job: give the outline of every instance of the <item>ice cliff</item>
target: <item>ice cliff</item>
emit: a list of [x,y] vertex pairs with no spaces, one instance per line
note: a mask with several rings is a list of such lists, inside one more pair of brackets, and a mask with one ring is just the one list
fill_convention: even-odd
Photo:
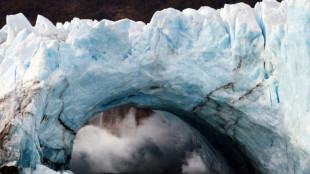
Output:
[[[36,24],[32,26],[22,14],[7,16],[7,23],[0,31],[0,166],[14,165],[26,172],[33,170],[50,170],[44,166],[57,170],[66,169],[69,163],[73,141],[77,132],[82,125],[98,113],[120,106],[132,106],[163,110],[176,114],[199,131],[212,136],[201,136],[206,145],[206,157],[213,166],[214,172],[223,173],[233,172],[225,167],[227,163],[235,172],[242,171],[276,174],[295,173],[310,173],[310,4],[310,0],[286,0],[280,3],[273,0],[264,0],[253,8],[243,3],[228,5],[218,11],[208,7],[202,7],[198,10],[188,9],[182,11],[167,9],[155,13],[150,23],[135,22],[127,19],[114,22],[106,20],[96,21],[74,18],[71,22],[59,23],[55,26],[46,18],[38,16]],[[229,156],[229,148],[234,150],[247,165],[243,168],[234,167],[234,155]],[[212,146],[215,141],[220,145],[223,140],[228,148]],[[210,154],[220,154],[211,161]],[[213,134],[220,138],[212,141]]]

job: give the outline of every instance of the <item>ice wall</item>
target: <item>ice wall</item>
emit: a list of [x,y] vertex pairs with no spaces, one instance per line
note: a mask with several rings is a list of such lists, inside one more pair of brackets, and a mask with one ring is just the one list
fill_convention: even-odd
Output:
[[0,31],[0,165],[15,165],[21,168],[35,169],[37,165],[43,164],[55,169],[65,169],[71,156],[73,141],[76,133],[83,124],[98,113],[120,106],[134,106],[168,111],[180,116],[194,126],[199,123],[199,131],[210,130],[227,136],[244,160],[248,161],[249,167],[263,173],[310,173],[310,162],[309,97],[310,82],[308,77],[310,54],[310,0],[287,0],[280,3],[273,0],[264,0],[253,8],[243,3],[228,5],[218,10],[203,6],[199,10],[187,9],[181,12],[173,9],[167,9],[155,13],[150,23],[135,22],[127,19],[114,22],[106,20],[98,21],[74,19],[63,24],[59,23],[55,26],[46,18],[39,16],[34,28],[22,14],[7,16],[7,24]]

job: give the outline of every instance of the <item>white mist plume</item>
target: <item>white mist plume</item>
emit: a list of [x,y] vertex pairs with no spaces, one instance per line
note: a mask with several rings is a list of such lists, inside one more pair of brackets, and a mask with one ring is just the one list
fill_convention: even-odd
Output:
[[206,174],[210,173],[203,162],[202,158],[201,157],[197,152],[193,151],[194,152],[191,152],[187,159],[186,164],[183,164],[182,169],[183,174]]
[[[192,152],[199,147],[198,143],[193,141],[194,135],[188,126],[178,118],[168,113],[158,112],[146,119],[138,127],[136,124],[134,109],[130,111],[122,122],[121,132],[120,136],[116,136],[105,129],[91,125],[87,125],[78,132],[74,145],[71,163],[71,168],[76,174],[89,173],[148,173],[152,174],[165,173],[182,173],[182,166],[186,157],[186,153]],[[188,169],[183,167],[183,171]],[[186,163],[190,164],[191,160]]]

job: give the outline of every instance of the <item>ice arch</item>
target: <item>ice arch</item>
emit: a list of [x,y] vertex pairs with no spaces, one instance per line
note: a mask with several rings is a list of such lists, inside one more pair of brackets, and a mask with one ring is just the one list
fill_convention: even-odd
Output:
[[126,20],[114,22],[106,20],[97,21],[74,19],[70,22],[54,25],[42,16],[38,16],[37,24],[33,28],[22,14],[7,16],[7,25],[0,30],[0,140],[0,166],[16,164],[20,168],[33,168],[42,163],[51,167],[64,166],[67,162],[71,152],[73,139],[80,126],[97,113],[119,106],[134,106],[164,110],[177,114],[194,126],[199,124],[200,131],[209,130],[225,135],[251,165],[263,173],[309,173],[310,134],[307,126],[310,121],[309,116],[309,41],[310,2],[306,0],[295,1],[290,0],[279,3],[272,0],[267,0],[257,4],[254,9],[244,4],[227,5],[218,11],[204,6],[198,10],[187,9],[181,12],[173,9],[168,9],[155,13],[152,21],[148,24]]

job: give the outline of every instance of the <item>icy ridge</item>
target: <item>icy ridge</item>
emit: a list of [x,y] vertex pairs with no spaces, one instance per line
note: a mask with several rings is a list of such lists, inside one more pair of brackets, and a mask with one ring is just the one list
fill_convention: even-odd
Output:
[[[310,131],[307,127],[309,120],[309,77],[310,33],[309,29],[310,7],[310,0],[289,0],[279,3],[274,0],[264,0],[253,8],[243,3],[228,5],[218,10],[203,6],[198,10],[186,9],[181,12],[174,9],[167,9],[155,13],[150,23],[135,22],[127,19],[114,22],[108,20],[96,21],[74,18],[71,22],[59,23],[55,26],[46,18],[39,16],[34,28],[22,14],[7,16],[7,24],[0,31],[0,138],[1,142],[0,166],[15,162],[18,167],[35,169],[37,165],[43,164],[55,169],[65,169],[71,154],[73,141],[76,133],[83,124],[97,113],[116,107],[126,105],[166,110],[174,113],[181,111],[191,117],[208,124],[220,133],[228,135],[254,167],[261,173],[308,173],[310,169]],[[216,172],[228,172],[218,168],[214,168]]]

